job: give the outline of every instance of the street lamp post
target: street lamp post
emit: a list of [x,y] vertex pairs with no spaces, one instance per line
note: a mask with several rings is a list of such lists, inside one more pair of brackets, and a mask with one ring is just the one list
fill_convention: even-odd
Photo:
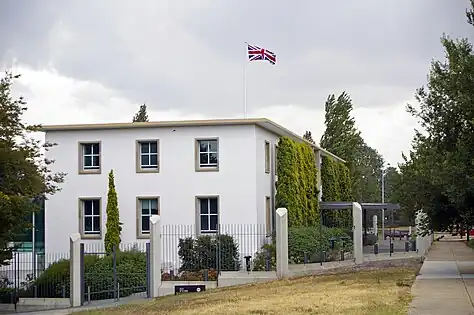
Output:
[[[381,201],[383,205],[385,202],[385,187],[384,182],[385,174],[384,169],[382,169],[381,174]],[[384,241],[385,239],[385,210],[386,209],[382,208],[382,235]]]

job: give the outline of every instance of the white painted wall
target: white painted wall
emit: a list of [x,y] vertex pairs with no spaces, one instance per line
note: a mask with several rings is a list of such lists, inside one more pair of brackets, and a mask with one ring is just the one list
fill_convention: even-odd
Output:
[[272,199],[272,186],[274,182],[272,184],[272,172],[275,172],[271,165],[269,174],[265,173],[265,141],[270,141],[270,162],[273,157],[274,147],[278,142],[279,136],[276,135],[264,129],[257,126],[256,129],[256,170],[257,192],[257,198],[256,202],[258,215],[258,224],[266,224],[266,212],[265,197],[269,195]]
[[[102,229],[105,233],[108,172],[114,168],[121,220],[124,224],[122,232],[122,243],[126,245],[136,241],[136,196],[160,196],[160,208],[163,225],[195,225],[195,195],[220,195],[220,224],[250,224],[265,223],[265,197],[270,191],[270,175],[264,172],[264,141],[267,137],[273,144],[278,137],[256,126],[246,125],[243,126],[221,126],[125,129],[94,131],[63,131],[47,132],[45,140],[59,144],[47,152],[47,157],[57,160],[51,167],[53,172],[66,172],[67,174],[62,190],[45,202],[45,252],[50,253],[56,252],[63,253],[69,251],[69,236],[78,231],[78,197],[102,197]],[[218,172],[195,172],[195,163],[194,139],[200,137],[219,137],[220,164]],[[135,153],[135,141],[141,139],[160,139],[160,173],[136,174]],[[102,175],[78,175],[78,142],[100,140],[102,144]],[[103,240],[85,240],[86,244],[102,246]]]

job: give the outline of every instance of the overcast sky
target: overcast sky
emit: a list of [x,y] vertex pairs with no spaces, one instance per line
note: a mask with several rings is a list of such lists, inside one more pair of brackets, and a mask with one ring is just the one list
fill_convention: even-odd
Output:
[[52,124],[130,121],[142,102],[148,104],[150,120],[205,118],[235,118],[243,116],[244,69],[246,62],[246,41],[270,50],[277,54],[277,66],[264,62],[253,62],[247,66],[248,116],[267,117],[300,134],[311,129],[317,141],[324,130],[324,103],[328,94],[346,91],[352,96],[355,107],[354,115],[366,141],[384,155],[387,161],[393,164],[401,160],[401,152],[409,149],[415,123],[405,111],[405,104],[414,102],[414,90],[425,83],[431,59],[444,57],[439,39],[443,32],[455,36],[468,36],[471,32],[464,16],[469,0],[361,0],[357,1],[337,0],[259,0],[174,0],[111,1],[2,0],[0,4],[0,68],[12,68],[23,75],[15,90],[28,100],[28,120],[35,123]]

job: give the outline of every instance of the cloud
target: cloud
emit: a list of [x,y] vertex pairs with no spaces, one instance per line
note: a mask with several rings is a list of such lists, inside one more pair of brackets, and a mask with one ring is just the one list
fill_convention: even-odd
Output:
[[[83,81],[63,76],[53,69],[35,70],[26,66],[20,65],[14,68],[14,73],[22,73],[21,77],[14,85],[14,92],[16,96],[23,95],[28,103],[28,110],[25,116],[26,122],[34,124],[59,124],[82,123],[115,122],[129,122],[134,114],[138,109],[138,105],[128,99],[120,92],[106,87],[97,82],[89,81]],[[393,166],[400,160],[401,152],[409,149],[415,123],[404,109],[408,101],[392,106],[383,106],[379,108],[362,107],[354,109],[354,114],[358,127],[367,143],[378,150]],[[324,130],[324,110],[309,108],[305,106],[293,104],[286,105],[274,105],[263,108],[255,108],[249,107],[249,117],[266,117],[299,134],[303,134],[307,129],[312,131],[314,139],[318,142]],[[150,120],[173,120],[188,119],[229,118],[229,115],[207,115],[197,112],[186,112],[178,110],[157,111],[152,108],[149,112]],[[243,106],[239,114],[233,117],[243,117]],[[101,106],[105,101],[109,106]]]
[[455,36],[471,36],[472,31],[465,21],[464,13],[470,1],[410,0],[319,1],[301,0],[298,5],[282,0],[229,0],[225,1],[211,0],[190,1],[184,0],[141,0],[138,5],[125,0],[82,1],[38,0],[5,1],[0,12],[0,64],[20,70],[23,76],[16,90],[26,96],[30,106],[27,118],[35,122],[48,123],[83,123],[105,121],[128,121],[141,103],[147,102],[152,119],[161,119],[238,117],[242,115],[245,65],[245,41],[272,50],[277,54],[278,64],[254,63],[247,65],[247,96],[250,115],[270,118],[299,133],[310,128],[318,139],[323,130],[324,102],[328,94],[347,91],[354,101],[356,118],[366,141],[380,151],[392,164],[400,159],[400,151],[408,149],[415,122],[404,112],[405,102],[413,99],[415,89],[424,84],[431,59],[444,57],[439,39],[443,32]]

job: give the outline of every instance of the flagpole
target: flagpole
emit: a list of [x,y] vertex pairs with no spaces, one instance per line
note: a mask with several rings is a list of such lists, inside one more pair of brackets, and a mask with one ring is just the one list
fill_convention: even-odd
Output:
[[247,74],[248,56],[248,44],[249,43],[245,42],[246,48],[246,53],[245,51],[246,56],[244,66],[244,118],[247,118]]

